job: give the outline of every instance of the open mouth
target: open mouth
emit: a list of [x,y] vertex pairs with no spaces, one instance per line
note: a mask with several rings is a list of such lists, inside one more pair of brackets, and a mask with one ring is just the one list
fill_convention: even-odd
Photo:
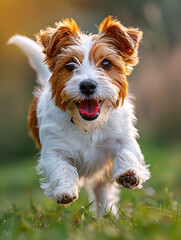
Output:
[[79,102],[77,102],[75,103],[77,107],[79,110],[79,112],[81,116],[84,120],[90,121],[94,120],[99,116],[101,107],[103,103],[104,102],[100,100],[90,99],[85,99],[87,100],[83,100]]

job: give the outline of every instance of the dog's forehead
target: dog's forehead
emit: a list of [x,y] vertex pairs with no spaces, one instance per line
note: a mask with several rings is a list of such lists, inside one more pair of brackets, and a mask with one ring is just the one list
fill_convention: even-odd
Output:
[[91,35],[81,34],[80,33],[77,41],[76,39],[76,42],[78,49],[82,52],[83,56],[83,60],[82,65],[83,65],[89,62],[89,58],[90,54],[93,44],[93,36]]
[[76,42],[79,47],[85,52],[85,54],[90,52],[91,48],[92,48],[93,40],[93,35],[88,35],[80,33],[78,36],[78,40]]
[[117,52],[112,44],[109,44],[100,37],[99,34],[93,34],[95,35],[90,34],[88,35],[81,33],[79,33],[77,38],[74,38],[74,44],[72,50],[74,49],[75,51],[71,52],[82,53],[80,54],[76,54],[82,56],[81,61],[81,65],[85,65],[88,64],[92,66],[96,65],[97,62],[101,59],[107,58],[114,61],[114,59],[118,60],[118,57]]

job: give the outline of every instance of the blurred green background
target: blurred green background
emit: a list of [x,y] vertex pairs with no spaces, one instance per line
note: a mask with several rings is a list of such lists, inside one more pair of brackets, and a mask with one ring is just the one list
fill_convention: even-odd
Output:
[[[181,84],[181,0],[175,0],[103,0],[35,0],[28,1],[22,0],[0,0],[0,27],[1,31],[0,40],[0,140],[0,201],[1,205],[0,212],[5,212],[0,215],[0,232],[5,239],[12,234],[21,237],[15,239],[25,239],[25,234],[43,234],[42,229],[56,228],[56,235],[59,240],[59,234],[68,234],[70,229],[65,220],[66,216],[71,216],[74,237],[78,233],[74,227],[75,218],[72,214],[80,213],[75,221],[83,223],[76,228],[85,231],[87,237],[93,237],[92,232],[94,228],[103,238],[98,238],[96,234],[94,239],[120,239],[121,233],[127,237],[133,236],[137,239],[181,239],[181,207],[180,203],[181,189]],[[98,222],[95,226],[95,221],[87,212],[82,219],[83,206],[89,203],[85,191],[80,192],[80,199],[67,210],[56,205],[53,200],[48,200],[40,189],[35,168],[38,154],[33,142],[28,136],[27,121],[28,108],[32,98],[32,92],[35,86],[36,75],[30,67],[26,58],[21,51],[14,46],[7,46],[6,42],[13,34],[23,34],[35,40],[34,34],[49,25],[53,26],[55,22],[67,17],[73,17],[83,31],[97,33],[97,27],[104,18],[110,14],[116,17],[126,26],[140,27],[144,33],[143,39],[139,49],[140,62],[128,78],[130,91],[135,97],[136,115],[138,119],[137,125],[141,137],[139,141],[147,163],[149,163],[152,177],[144,186],[144,190],[134,191],[123,189],[120,204],[124,213],[118,220],[118,225],[107,216],[103,222]],[[51,239],[46,233],[37,239]],[[136,235],[128,225],[132,226],[137,230]],[[75,239],[83,239],[81,234]],[[30,235],[28,239],[36,239]],[[114,229],[109,229],[111,224]],[[33,199],[36,203],[34,206]]]

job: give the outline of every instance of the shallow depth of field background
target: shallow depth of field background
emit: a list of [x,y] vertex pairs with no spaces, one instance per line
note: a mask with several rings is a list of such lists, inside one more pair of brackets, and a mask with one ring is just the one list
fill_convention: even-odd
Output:
[[[36,76],[29,66],[26,58],[20,50],[14,46],[7,46],[6,42],[14,34],[23,34],[35,40],[34,34],[49,25],[53,26],[55,22],[67,17],[73,17],[83,31],[97,33],[97,27],[106,16],[111,15],[115,16],[126,26],[140,27],[143,31],[143,40],[139,48],[140,61],[128,79],[131,93],[135,96],[136,114],[138,121],[137,126],[141,137],[139,141],[147,163],[151,165],[152,178],[145,185],[145,190],[135,191],[123,190],[122,201],[125,206],[125,214],[131,214],[127,209],[140,201],[144,204],[144,199],[154,202],[156,210],[169,199],[172,204],[172,208],[165,221],[152,219],[161,229],[154,233],[148,222],[147,233],[152,234],[157,239],[176,239],[181,234],[179,229],[181,211],[180,207],[181,185],[181,0],[172,1],[166,0],[149,1],[137,0],[90,0],[42,0],[38,1],[8,0],[1,0],[0,9],[0,75],[0,165],[0,205],[1,221],[8,208],[28,208],[29,201],[34,200],[38,206],[44,205],[50,211],[55,208],[54,201],[47,200],[40,189],[35,169],[38,154],[33,142],[27,135],[27,119],[28,107],[31,102]],[[87,196],[83,191],[80,195],[80,199],[76,206],[68,208],[70,212],[88,203]],[[144,236],[140,229],[144,221],[140,225],[138,237]],[[174,221],[174,210],[178,214],[178,219]],[[61,207],[56,207],[56,212],[63,211]],[[172,236],[167,235],[167,231],[174,232]],[[104,240],[109,235],[105,232]],[[144,218],[150,220],[149,216]],[[140,211],[137,207],[138,215]]]

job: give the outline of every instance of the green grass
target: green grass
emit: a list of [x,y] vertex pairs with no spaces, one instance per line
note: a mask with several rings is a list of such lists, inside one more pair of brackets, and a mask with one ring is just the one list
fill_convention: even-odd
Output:
[[181,157],[181,152],[180,147],[174,146],[165,148],[157,146],[152,146],[148,144],[143,144],[142,149],[147,162],[151,164],[150,169],[153,177],[145,184],[143,190],[134,190],[122,189],[121,195],[121,199],[119,203],[119,211],[116,218],[107,212],[102,219],[96,217],[94,212],[91,211],[91,205],[88,201],[87,191],[82,189],[78,200],[67,208],[58,205],[53,201],[46,198],[39,186],[38,179],[35,169],[36,163],[35,159],[31,160],[27,159],[20,163],[15,163],[1,167],[0,172],[0,240],[17,239],[38,239],[42,240],[71,239],[79,240],[84,239],[135,239],[160,240],[169,239],[174,240],[181,239],[181,205],[180,201],[181,191],[181,176],[180,178],[181,167],[180,163]]

